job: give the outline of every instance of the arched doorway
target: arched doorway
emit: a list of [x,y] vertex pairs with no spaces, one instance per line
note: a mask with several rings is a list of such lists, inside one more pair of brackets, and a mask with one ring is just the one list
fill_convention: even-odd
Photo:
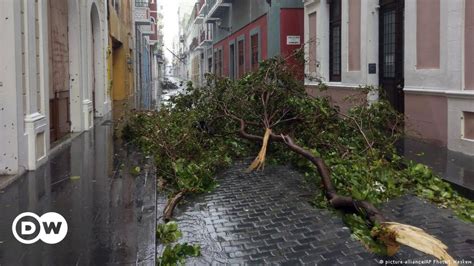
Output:
[[90,84],[93,107],[94,117],[100,117],[104,115],[105,87],[105,85],[103,77],[104,73],[103,72],[104,60],[102,59],[103,55],[103,51],[101,51],[102,44],[101,33],[101,27],[99,15],[99,12],[95,3],[93,3],[91,9],[90,14],[91,28],[90,35],[90,71]]
[[68,23],[69,19],[68,1],[60,0],[50,0],[48,3],[48,21],[49,43],[50,78],[49,99],[50,131],[50,142],[54,142],[68,134],[71,130],[70,107],[69,53]]

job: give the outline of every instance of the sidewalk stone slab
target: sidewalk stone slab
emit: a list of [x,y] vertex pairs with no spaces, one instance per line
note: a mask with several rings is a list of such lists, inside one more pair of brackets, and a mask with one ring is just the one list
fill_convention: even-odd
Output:
[[[433,260],[434,258],[404,246],[396,256],[389,258],[378,257],[366,250],[360,242],[352,238],[350,231],[338,215],[329,210],[317,209],[308,203],[311,192],[305,189],[302,175],[288,167],[280,166],[267,166],[264,171],[245,173],[248,161],[238,163],[218,176],[219,187],[211,193],[195,197],[176,209],[175,217],[183,233],[182,242],[201,244],[202,257],[187,259],[187,265],[269,265],[377,265],[384,260]],[[440,209],[413,196],[406,196],[386,203],[382,208],[388,216],[397,221],[418,226],[439,237],[449,246],[450,253],[457,259],[474,260],[474,226],[455,219],[450,211]],[[437,265],[429,262],[425,265]],[[158,253],[163,249],[159,247]]]

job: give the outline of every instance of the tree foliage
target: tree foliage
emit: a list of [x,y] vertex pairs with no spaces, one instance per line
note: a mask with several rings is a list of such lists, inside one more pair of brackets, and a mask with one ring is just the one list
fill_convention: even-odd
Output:
[[169,222],[167,223],[158,225],[156,235],[159,242],[166,245],[164,249],[161,256],[157,260],[157,265],[162,266],[166,266],[183,265],[187,257],[197,257],[201,255],[201,250],[199,245],[191,245],[187,243],[183,243],[171,244],[177,241],[182,237],[182,233],[178,228],[177,222]]
[[[331,206],[325,181],[318,163],[307,159],[310,155],[327,168],[326,175],[330,175],[333,189],[345,200],[363,201],[376,206],[392,198],[408,193],[412,193],[436,203],[442,207],[450,207],[461,219],[474,222],[474,204],[461,196],[427,167],[407,160],[397,154],[395,145],[403,134],[403,117],[392,108],[383,98],[374,103],[355,106],[347,113],[343,113],[325,97],[309,97],[301,81],[294,78],[294,73],[281,57],[262,62],[259,69],[238,80],[234,80],[208,75],[206,85],[200,88],[189,86],[186,93],[172,99],[172,104],[156,112],[136,112],[126,128],[126,136],[155,157],[160,177],[167,182],[167,190],[197,193],[208,191],[217,186],[213,177],[217,171],[230,164],[233,158],[255,155],[266,129],[272,130],[268,152],[271,163],[290,163],[304,173],[308,181],[323,191],[316,193],[314,203],[321,208]],[[360,239],[365,240],[370,230],[362,230],[360,225],[368,221],[359,213],[357,217],[345,218]],[[311,154],[302,158],[290,145]],[[369,87],[359,89],[363,93],[376,89]]]

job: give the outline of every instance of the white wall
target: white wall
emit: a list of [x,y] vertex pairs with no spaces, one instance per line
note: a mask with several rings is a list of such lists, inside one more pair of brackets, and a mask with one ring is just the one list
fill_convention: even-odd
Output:
[[[418,69],[416,65],[417,55],[417,0],[405,0],[404,64],[405,86],[405,95],[413,94],[431,96],[441,96],[446,98],[448,119],[446,128],[448,137],[447,144],[449,149],[474,155],[474,141],[463,139],[463,111],[474,112],[474,91],[464,90],[464,30],[465,0],[440,0],[440,69]],[[329,6],[326,0],[305,0],[305,36],[307,41],[309,36],[308,15],[317,12],[317,60],[321,64],[317,70],[324,82],[334,90],[341,88],[355,88],[361,85],[379,85],[378,74],[368,74],[368,63],[377,63],[377,73],[380,69],[378,52],[379,38],[379,0],[361,0],[361,71],[348,71],[348,4],[350,0],[342,0],[342,44],[341,55],[342,65],[341,82],[328,82],[329,78]],[[369,102],[377,99],[377,95],[368,95]],[[305,85],[317,85],[316,82],[306,80]],[[305,52],[308,56],[308,46]]]
[[[323,80],[326,84],[335,88],[340,87],[352,87],[356,88],[360,85],[378,85],[378,74],[368,74],[368,63],[374,63],[378,64],[378,0],[361,0],[361,49],[360,53],[361,61],[361,71],[349,71],[348,62],[348,52],[349,48],[348,37],[348,25],[349,21],[348,12],[349,0],[342,0],[342,4],[341,39],[342,43],[341,48],[341,82],[329,82],[329,5],[326,0],[315,0],[313,1],[306,1],[305,6],[305,40],[309,40],[309,31],[308,18],[309,14],[316,12],[317,16],[317,42],[316,53],[319,66],[317,73]],[[317,85],[315,81],[306,80],[305,85]],[[305,48],[308,54],[308,47]]]
[[405,86],[404,90],[406,95],[414,94],[418,95],[435,96],[447,97],[447,111],[448,116],[447,127],[447,145],[450,150],[462,152],[468,154],[474,155],[474,141],[463,138],[463,112],[466,111],[474,112],[474,91],[464,90],[464,17],[465,13],[464,6],[466,0],[440,0],[440,65],[439,69],[417,69],[416,63],[417,58],[416,43],[417,39],[416,24],[417,15],[416,8],[416,1],[405,1]]
[[[48,0],[39,0],[38,2],[27,0],[17,1],[0,1],[0,14],[2,18],[6,18],[0,25],[2,49],[0,51],[0,125],[0,175],[7,174],[11,175],[18,174],[25,170],[33,170],[46,161],[50,152],[49,113],[49,91],[50,87],[49,76],[49,43],[48,20]],[[86,44],[91,43],[91,7],[94,2],[99,12],[100,28],[99,37],[101,41],[97,48],[99,56],[96,62],[97,67],[96,78],[98,82],[98,98],[97,111],[99,115],[104,115],[111,111],[110,98],[107,91],[107,77],[106,52],[108,40],[107,23],[107,0],[90,0],[86,1],[68,0],[69,18],[70,86],[70,104],[71,130],[77,132],[91,128],[93,124],[91,84],[92,74],[89,70],[92,62],[88,60],[92,49]]]
[[440,69],[417,69],[417,26],[417,6],[416,1],[405,1],[405,90],[409,91],[413,89],[448,90],[460,90],[462,86],[462,68],[463,62],[462,58],[463,28],[464,0],[441,0],[440,5]]
[[17,34],[20,30],[20,17],[14,14],[20,13],[20,2],[0,1],[0,17],[5,18],[0,25],[2,49],[0,49],[0,80],[0,163],[0,175],[11,174],[16,174],[19,170],[19,137],[24,130],[22,118],[20,120],[22,109],[17,108],[23,105],[23,98],[21,94],[21,90],[16,89],[22,87],[22,81],[21,76],[16,74],[22,71],[21,51],[15,48],[21,46],[21,40],[19,35]]

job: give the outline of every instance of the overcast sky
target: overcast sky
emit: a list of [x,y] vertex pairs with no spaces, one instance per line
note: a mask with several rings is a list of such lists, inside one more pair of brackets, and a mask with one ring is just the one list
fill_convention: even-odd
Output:
[[173,41],[178,39],[178,33],[179,29],[178,24],[178,8],[181,8],[181,13],[185,12],[189,14],[192,10],[192,8],[196,0],[162,0],[158,3],[163,6],[162,12],[164,16],[164,26],[163,30],[164,38],[164,42],[166,47],[164,50],[165,52],[165,56],[170,63],[173,56],[166,48],[173,50]]

